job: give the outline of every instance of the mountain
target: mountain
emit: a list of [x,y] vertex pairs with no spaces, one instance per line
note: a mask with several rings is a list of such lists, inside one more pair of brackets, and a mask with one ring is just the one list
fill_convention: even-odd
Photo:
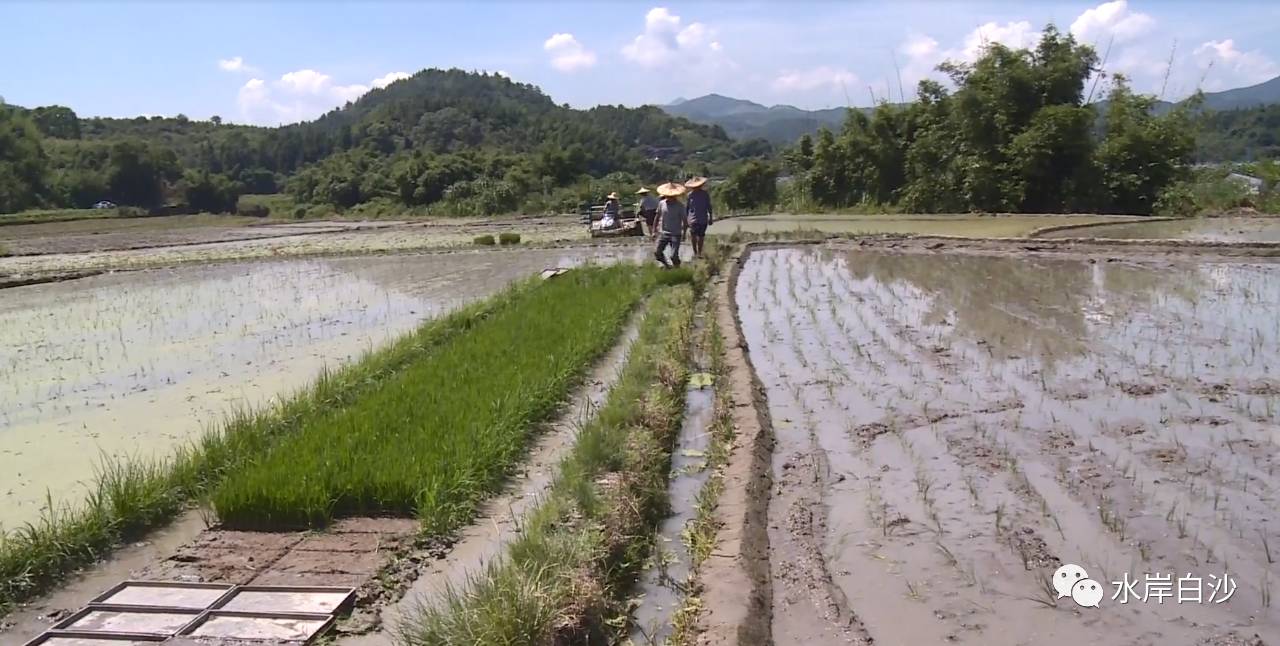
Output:
[[84,207],[106,198],[119,204],[149,207],[181,200],[183,190],[196,196],[209,181],[230,193],[289,191],[300,203],[327,204],[345,208],[368,202],[389,203],[404,207],[425,207],[440,201],[456,202],[458,213],[512,211],[527,203],[530,208],[560,208],[579,192],[600,192],[590,182],[615,174],[616,185],[647,183],[692,174],[722,173],[742,153],[720,127],[695,123],[653,107],[599,106],[585,111],[558,104],[534,85],[516,83],[503,76],[429,68],[365,95],[312,121],[271,128],[227,124],[216,118],[199,122],[185,117],[79,118],[68,107],[48,106],[27,110],[0,107],[0,116],[11,115],[25,139],[39,138],[30,148],[31,178],[18,199],[0,203],[0,211],[33,207]]
[[[842,108],[809,111],[786,105],[765,106],[757,103],[716,94],[709,95],[666,105],[661,108],[670,114],[686,118],[697,123],[720,125],[729,136],[739,139],[763,138],[777,144],[790,144],[802,135],[815,132],[821,127],[838,128],[844,121],[846,109]],[[869,112],[871,108],[856,108]]]
[[[804,134],[811,134],[823,127],[838,129],[843,123],[847,109],[804,110],[788,105],[765,106],[754,102],[715,94],[661,106],[668,114],[684,117],[694,122],[721,126],[729,136],[739,139],[764,138],[775,144],[789,145]],[[1254,108],[1260,106],[1280,103],[1280,76],[1263,83],[1248,87],[1204,94],[1204,108],[1220,111]],[[1160,101],[1156,108],[1158,112],[1170,109],[1176,104]],[[860,107],[855,109],[869,114],[874,108]],[[1104,101],[1098,105],[1105,108]]]
[[1252,86],[1205,94],[1205,107],[1214,110],[1233,110],[1280,103],[1280,76]]

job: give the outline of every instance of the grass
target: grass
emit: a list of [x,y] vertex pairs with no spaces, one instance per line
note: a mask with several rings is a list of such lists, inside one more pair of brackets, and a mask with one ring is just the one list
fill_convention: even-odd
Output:
[[0,535],[0,615],[11,606],[48,590],[70,573],[103,558],[119,545],[136,539],[186,508],[190,502],[212,490],[223,478],[268,453],[273,444],[359,403],[408,368],[434,354],[440,347],[496,316],[521,311],[539,299],[545,282],[536,280],[520,283],[495,296],[429,322],[391,344],[339,370],[322,373],[314,384],[273,408],[239,413],[167,461],[105,462],[86,501],[74,507],[50,507],[40,520]]
[[[621,377],[595,418],[584,426],[571,455],[560,466],[559,474],[545,502],[527,519],[521,536],[511,547],[506,558],[495,562],[459,589],[446,590],[441,604],[420,609],[402,626],[401,642],[412,644],[606,643],[623,622],[612,620],[623,612],[619,591],[644,563],[655,525],[664,511],[670,452],[682,416],[693,292],[687,285],[661,289],[650,300],[646,316]],[[688,278],[689,273],[663,272],[672,282]]]
[[64,209],[32,210],[9,214],[0,214],[0,226],[19,224],[31,224],[62,221],[135,217],[148,217],[146,210],[129,207],[119,207],[110,209]]
[[418,515],[429,532],[451,528],[471,517],[475,503],[501,483],[510,465],[518,459],[538,423],[550,417],[590,361],[607,350],[657,271],[640,271],[630,266],[582,269],[543,284],[522,307],[498,314],[444,345],[342,412],[318,419],[245,468],[231,475],[211,496],[212,504],[224,526],[237,529],[279,529],[323,526],[339,515]]

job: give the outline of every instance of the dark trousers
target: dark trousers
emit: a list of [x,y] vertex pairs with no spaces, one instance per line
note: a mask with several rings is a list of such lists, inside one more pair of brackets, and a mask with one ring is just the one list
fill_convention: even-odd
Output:
[[671,252],[670,265],[679,267],[681,263],[679,252],[681,240],[679,236],[670,236],[666,234],[660,234],[656,247],[654,255],[657,260],[664,265],[669,264],[664,254],[664,252],[669,245]]

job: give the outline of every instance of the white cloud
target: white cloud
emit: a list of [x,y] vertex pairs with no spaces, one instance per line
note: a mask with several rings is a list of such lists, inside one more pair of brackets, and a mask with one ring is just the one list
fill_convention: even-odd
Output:
[[846,69],[826,66],[821,66],[810,70],[800,71],[787,71],[775,78],[772,84],[773,89],[780,92],[795,91],[810,91],[821,88],[843,89],[857,81],[857,76]]
[[673,14],[666,7],[654,7],[646,13],[644,31],[622,48],[622,54],[627,60],[647,68],[654,68],[680,61],[714,67],[725,65],[733,68],[733,63],[725,57],[722,45],[717,38],[717,32],[712,28],[700,22],[683,23],[681,17]]
[[371,83],[372,87],[377,88],[384,88],[394,82],[400,80],[408,79],[411,75],[405,72],[392,72],[375,79]]
[[244,62],[243,58],[238,56],[227,59],[221,59],[217,61],[217,65],[221,70],[231,72],[242,72],[248,74],[257,74],[258,70]]
[[958,51],[949,51],[947,58],[969,63],[975,62],[989,45],[997,43],[1015,49],[1032,47],[1040,40],[1041,32],[1028,21],[1010,22],[1003,24],[989,22],[977,27],[966,36],[962,48]]
[[382,87],[391,82],[409,76],[399,72],[393,72],[372,80],[368,85],[358,83],[343,85],[336,84],[330,75],[311,69],[302,69],[282,74],[278,80],[269,83],[261,78],[251,78],[238,91],[237,101],[243,118],[250,123],[270,124],[287,123],[313,119],[334,108],[355,100],[369,91],[373,87]]
[[1071,24],[1069,31],[1080,42],[1102,47],[1112,40],[1118,44],[1129,42],[1150,32],[1155,23],[1154,18],[1147,14],[1130,10],[1126,0],[1114,0],[1086,10]]
[[1243,51],[1238,49],[1233,39],[1229,39],[1205,42],[1194,50],[1193,55],[1200,69],[1206,71],[1205,82],[1205,89],[1212,91],[1260,83],[1280,75],[1280,65],[1259,51]]
[[544,42],[544,50],[551,55],[551,65],[558,70],[564,72],[571,72],[592,67],[596,62],[596,54],[585,48],[571,33],[556,33]]

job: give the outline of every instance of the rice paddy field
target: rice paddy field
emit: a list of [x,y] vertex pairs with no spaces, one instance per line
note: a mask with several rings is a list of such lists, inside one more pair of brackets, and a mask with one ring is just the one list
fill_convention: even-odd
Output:
[[1215,217],[1139,223],[1112,224],[1101,226],[1046,232],[1043,237],[1061,238],[1090,237],[1108,239],[1174,239],[1204,242],[1280,242],[1280,217]]
[[[1277,446],[1280,442],[1280,265],[1266,261],[1126,257],[1100,262],[1085,255],[921,253],[836,246],[755,249],[744,262],[735,292],[742,329],[774,433],[768,524],[773,643],[781,644],[1263,644],[1280,637],[1280,616],[1273,604],[1280,554]],[[1228,600],[1176,603],[1173,598],[1117,601],[1115,581],[1136,580],[1141,593],[1148,574],[1206,581],[1232,581]],[[1082,608],[1055,593],[1051,581],[1056,568],[1075,562],[1106,589],[1099,609]]]
[[82,501],[95,477],[95,466],[105,460],[163,458],[238,411],[263,407],[306,386],[325,369],[333,370],[410,331],[425,320],[494,293],[512,282],[549,267],[635,259],[635,249],[586,249],[410,255],[236,263],[106,274],[78,280],[5,289],[0,300],[0,462],[0,529],[12,529],[37,519],[50,500],[56,505]]
[[213,507],[224,526],[235,529],[274,529],[323,526],[336,516],[417,515],[428,527],[449,528],[470,517],[478,496],[493,489],[522,452],[534,430],[558,405],[589,361],[610,348],[629,313],[647,289],[650,275],[628,267],[576,270],[516,299],[513,303],[383,384],[377,391],[334,414],[320,417],[226,480],[212,495]]
[[1140,221],[1141,218],[1124,216],[1068,215],[905,215],[774,214],[770,215],[736,217],[719,220],[709,229],[710,233],[727,235],[736,232],[752,234],[802,232],[830,234],[918,234],[987,237],[1022,237],[1031,235],[1039,228],[1072,224],[1085,224]]

